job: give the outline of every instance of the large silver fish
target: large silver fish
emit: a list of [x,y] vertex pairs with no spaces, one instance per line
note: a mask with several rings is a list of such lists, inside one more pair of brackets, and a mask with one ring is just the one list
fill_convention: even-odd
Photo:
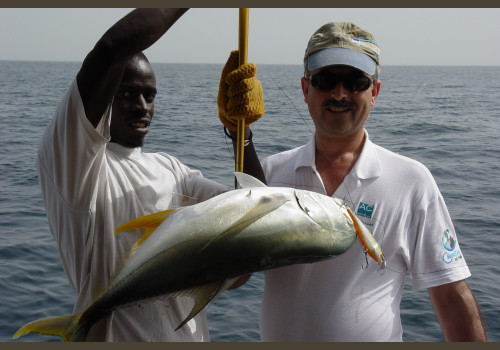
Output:
[[44,334],[60,335],[65,341],[84,341],[92,324],[106,314],[125,305],[159,297],[192,296],[195,300],[195,305],[190,313],[177,329],[181,327],[232,284],[238,277],[250,273],[292,264],[317,262],[343,253],[352,246],[358,233],[362,242],[368,242],[370,255],[380,263],[384,262],[383,254],[370,232],[354,215],[341,200],[304,190],[267,187],[252,177],[241,173],[236,173],[238,181],[242,188],[224,193],[209,200],[192,206],[156,213],[133,220],[119,227],[116,233],[138,228],[145,228],[146,232],[133,247],[125,265],[103,292],[83,314],[51,317],[29,323],[15,333],[14,338],[30,332]]

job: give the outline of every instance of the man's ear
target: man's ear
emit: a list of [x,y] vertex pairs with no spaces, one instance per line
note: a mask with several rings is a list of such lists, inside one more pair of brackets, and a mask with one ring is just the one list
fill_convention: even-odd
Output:
[[301,85],[304,97],[304,100],[307,104],[308,102],[308,93],[310,85],[309,84],[309,79],[305,78],[307,77],[302,77],[301,80]]
[[373,82],[372,93],[371,106],[372,108],[375,104],[376,98],[377,98],[380,91],[381,85],[381,81],[375,81]]

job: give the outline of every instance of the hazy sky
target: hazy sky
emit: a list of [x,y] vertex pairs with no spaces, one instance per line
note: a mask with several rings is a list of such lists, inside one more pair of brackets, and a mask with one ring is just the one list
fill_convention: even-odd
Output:
[[[366,9],[351,9],[258,8],[250,9],[248,61],[258,64],[301,64],[305,47],[311,34],[324,23],[332,21],[351,21],[373,33],[381,48],[381,65],[500,65],[500,46],[497,40],[500,33],[500,8],[478,9],[471,8],[459,9],[444,8],[420,9],[388,9],[384,8]],[[108,8],[88,9],[0,8],[0,60],[82,61],[86,54],[105,31],[132,9]],[[198,8],[189,10],[160,40],[145,52],[152,62],[225,63],[230,51],[238,48],[238,8]]]

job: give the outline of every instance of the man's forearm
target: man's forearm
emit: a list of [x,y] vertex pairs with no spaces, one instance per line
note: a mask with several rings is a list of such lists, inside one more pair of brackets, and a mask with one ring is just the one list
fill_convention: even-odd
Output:
[[[245,138],[247,144],[244,148],[243,161],[243,172],[256,178],[265,184],[266,182],[264,174],[259,160],[252,140],[252,134],[250,128],[245,128]],[[234,154],[236,154],[237,144],[236,140],[237,134],[236,132],[230,132],[231,137],[233,144]]]
[[472,293],[464,280],[455,282],[436,287],[429,288],[429,294],[442,329],[445,340],[454,342],[463,341],[471,342],[474,341],[486,341],[486,336],[482,322],[478,306]]
[[102,37],[100,41],[116,50],[117,56],[129,57],[148,48],[158,40],[188,9],[169,9],[171,8],[157,9],[141,8],[133,11],[125,16],[111,27]]

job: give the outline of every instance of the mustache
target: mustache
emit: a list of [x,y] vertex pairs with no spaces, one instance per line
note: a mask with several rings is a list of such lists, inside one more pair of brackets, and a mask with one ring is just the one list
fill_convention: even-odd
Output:
[[322,103],[322,107],[325,108],[335,107],[340,108],[347,108],[352,109],[356,108],[357,104],[352,101],[345,99],[343,99],[339,101],[333,98]]

